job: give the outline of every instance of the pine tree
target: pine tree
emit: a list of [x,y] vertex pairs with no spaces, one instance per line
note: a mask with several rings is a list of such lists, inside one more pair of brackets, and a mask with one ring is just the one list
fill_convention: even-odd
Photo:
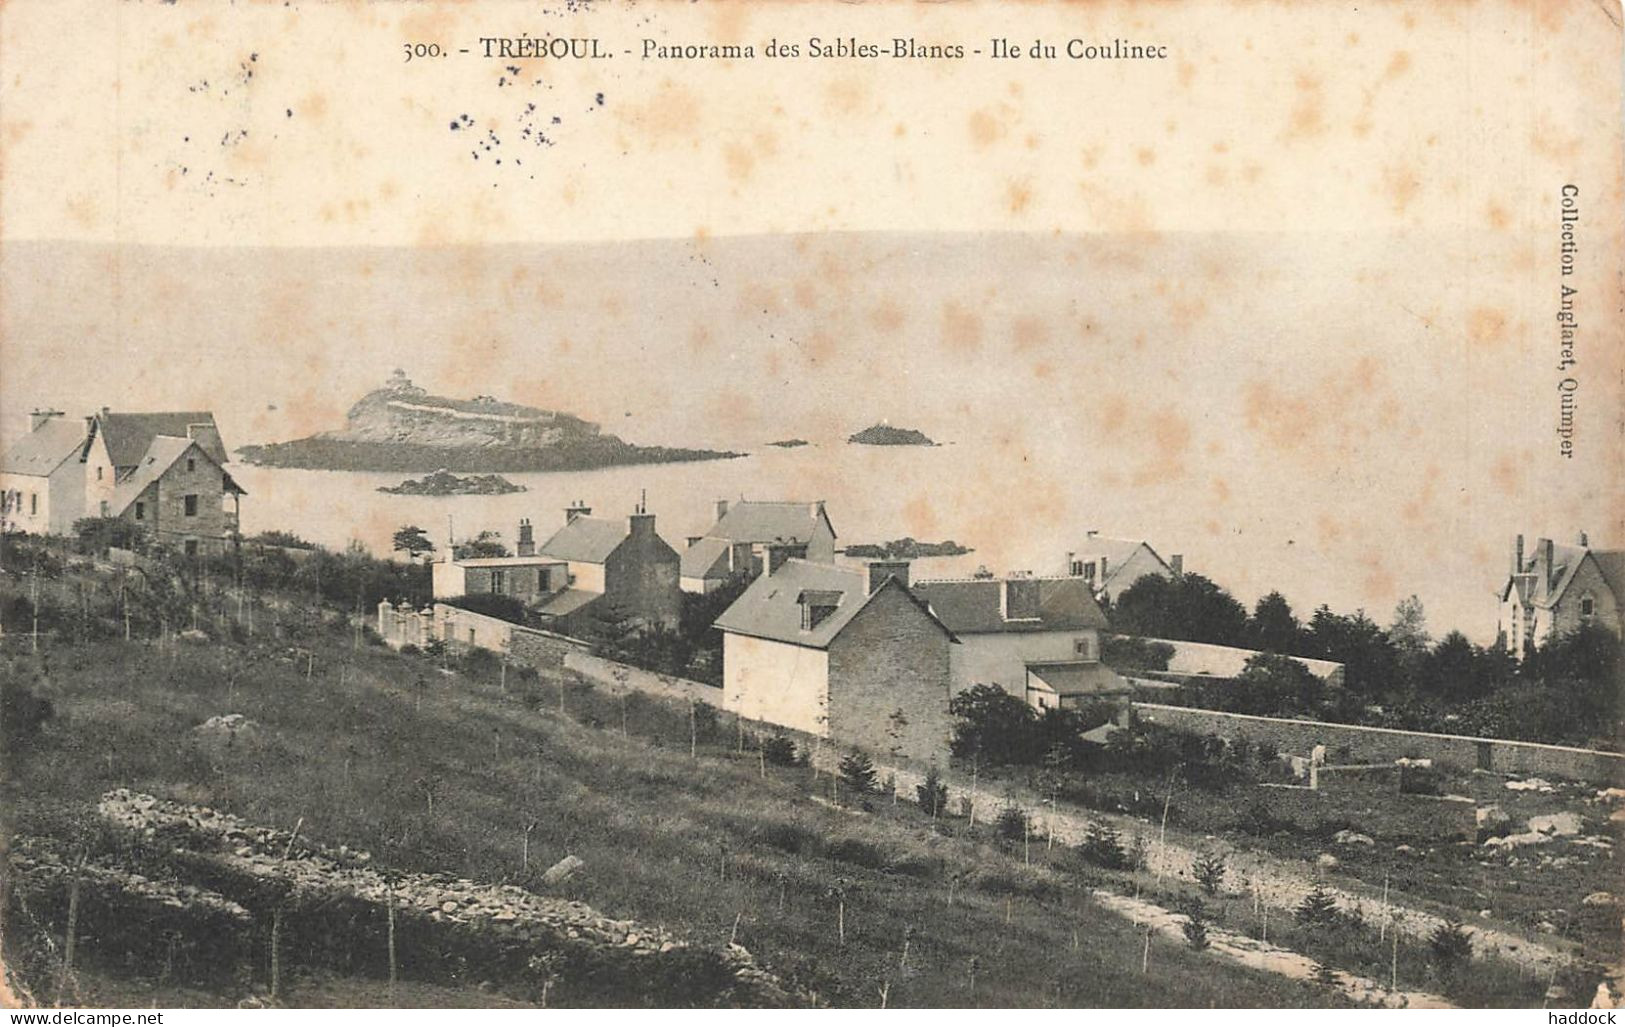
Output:
[[859,796],[868,794],[875,789],[876,775],[872,761],[865,754],[855,752],[843,758],[839,766],[839,772],[842,780],[852,793]]
[[1299,923],[1316,926],[1328,926],[1337,923],[1341,918],[1335,899],[1322,883],[1317,882],[1313,889],[1304,898],[1294,913]]

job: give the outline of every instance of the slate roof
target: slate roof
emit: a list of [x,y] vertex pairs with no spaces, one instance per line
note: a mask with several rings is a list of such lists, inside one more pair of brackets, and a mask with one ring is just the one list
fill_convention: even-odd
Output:
[[[97,430],[105,440],[114,467],[121,469],[133,466],[142,461],[156,436],[168,436],[186,439],[189,425],[206,424],[216,428],[213,413],[206,411],[190,412],[120,413],[107,412],[96,415]],[[199,445],[217,464],[224,465],[229,458],[222,445],[215,445],[211,439],[206,443],[200,439]]]
[[1036,583],[1039,590],[1039,618],[1008,621],[1001,614],[1002,579],[965,579],[920,581],[913,584],[912,591],[928,603],[933,613],[955,634],[1012,632],[1059,631],[1108,628],[1107,620],[1091,593],[1089,584],[1079,577],[1025,579]]
[[683,578],[720,578],[728,575],[726,557],[732,545],[726,538],[700,538],[680,554],[680,573]]
[[586,563],[603,563],[628,535],[628,526],[625,521],[583,516],[576,516],[538,548],[538,557]]
[[1032,677],[1036,678],[1060,696],[1070,696],[1119,693],[1132,690],[1132,686],[1108,666],[1097,662],[1070,661],[1049,663],[1028,663],[1027,669]]
[[586,590],[573,588],[563,590],[550,598],[537,609],[540,614],[550,616],[563,616],[574,613],[602,598],[602,594]]
[[[813,648],[826,649],[873,597],[867,591],[867,569],[833,566],[791,558],[772,574],[759,576],[717,620],[714,626],[724,631]],[[834,612],[813,628],[803,630],[801,598],[806,594],[821,594],[820,606],[837,596]],[[901,589],[956,642],[951,631],[916,597],[891,577],[874,594],[889,588]]]
[[1106,580],[1113,578],[1141,546],[1145,547],[1157,561],[1166,567],[1167,563],[1150,545],[1142,540],[1133,540],[1096,535],[1085,538],[1073,551],[1073,559],[1086,562],[1103,556],[1107,559]]
[[[155,482],[187,452],[194,449],[218,468],[218,464],[203,446],[190,439],[167,436],[157,436],[152,441],[147,451],[132,471],[118,483],[109,502],[110,514],[117,517],[130,507],[148,486]],[[245,494],[227,474],[225,479],[227,491]]]
[[730,505],[728,512],[707,533],[707,537],[742,542],[762,543],[778,541],[791,542],[809,542],[820,520],[828,523],[827,517],[816,503],[741,500]]
[[83,421],[57,417],[51,419],[17,441],[5,455],[0,470],[9,473],[43,476],[49,475],[68,459],[80,453],[86,440],[86,429]]
[[1527,554],[1523,574],[1512,578],[1511,586],[1517,588],[1522,604],[1549,608],[1557,604],[1589,554],[1618,601],[1625,600],[1625,550],[1598,550],[1578,545],[1553,542],[1552,561],[1549,571],[1549,590],[1545,599],[1535,599],[1538,591],[1532,578],[1524,576],[1536,574],[1537,556]]
[[511,556],[509,557],[496,557],[457,559],[453,561],[457,566],[478,568],[493,567],[542,566],[557,566],[561,561],[540,556]]

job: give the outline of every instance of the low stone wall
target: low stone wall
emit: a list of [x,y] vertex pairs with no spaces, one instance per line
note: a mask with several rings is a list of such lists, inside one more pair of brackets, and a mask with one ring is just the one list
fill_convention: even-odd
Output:
[[1262,717],[1166,705],[1136,702],[1131,705],[1140,720],[1175,729],[1273,745],[1280,753],[1307,754],[1317,745],[1325,745],[1331,758],[1339,762],[1389,762],[1402,758],[1426,758],[1461,772],[1479,769],[1499,773],[1569,779],[1611,785],[1625,784],[1625,755],[1600,751],[1517,741],[1405,731],[1295,719]]
[[582,650],[567,653],[563,658],[563,666],[596,683],[618,690],[634,690],[653,695],[685,701],[702,701],[721,709],[724,689],[703,683],[653,672],[596,656]]

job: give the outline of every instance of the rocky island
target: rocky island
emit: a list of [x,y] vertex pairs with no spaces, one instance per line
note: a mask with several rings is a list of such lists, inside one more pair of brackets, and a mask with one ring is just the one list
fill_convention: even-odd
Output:
[[384,386],[365,395],[348,411],[346,427],[286,442],[242,446],[237,452],[245,462],[268,466],[328,470],[419,472],[521,472],[586,470],[619,465],[723,459],[745,455],[726,451],[634,445],[601,430],[600,426],[567,413],[545,410],[481,396],[463,400],[428,394],[398,370]]
[[799,438],[780,440],[767,443],[767,445],[779,448],[797,448],[806,446],[811,444],[807,440]]
[[914,429],[894,427],[882,422],[851,435],[848,439],[848,443],[868,445],[897,445],[936,446],[935,442],[923,433]]
[[426,496],[482,495],[500,495],[526,491],[525,487],[511,482],[499,475],[494,474],[460,477],[443,468],[419,479],[408,479],[394,486],[380,486],[377,491],[391,494]]

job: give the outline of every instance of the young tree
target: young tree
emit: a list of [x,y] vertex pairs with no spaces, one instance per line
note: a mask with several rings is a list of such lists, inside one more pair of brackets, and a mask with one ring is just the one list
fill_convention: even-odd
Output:
[[1472,944],[1471,937],[1461,922],[1452,920],[1440,924],[1429,937],[1429,945],[1434,961],[1443,968],[1451,969],[1470,959],[1472,955]]
[[860,752],[855,752],[843,757],[839,765],[839,771],[842,780],[852,793],[860,796],[868,794],[874,790],[876,778],[874,766],[869,757]]
[[1395,646],[1403,653],[1425,651],[1431,644],[1431,638],[1427,630],[1425,610],[1422,602],[1417,595],[1413,594],[1397,603],[1388,633]]
[[424,529],[415,525],[407,525],[400,528],[393,534],[392,551],[407,553],[408,559],[417,559],[420,555],[432,554],[435,550],[435,546]]
[[487,530],[481,532],[476,536],[454,546],[453,555],[455,559],[471,559],[508,557],[512,555],[506,546],[502,543],[500,533]]
[[928,767],[923,783],[916,786],[917,801],[921,809],[933,817],[946,814],[948,807],[948,790],[937,768],[934,764]]
[[1216,851],[1210,851],[1197,856],[1193,863],[1193,876],[1204,892],[1211,896],[1217,895],[1227,871],[1227,866],[1223,855]]

